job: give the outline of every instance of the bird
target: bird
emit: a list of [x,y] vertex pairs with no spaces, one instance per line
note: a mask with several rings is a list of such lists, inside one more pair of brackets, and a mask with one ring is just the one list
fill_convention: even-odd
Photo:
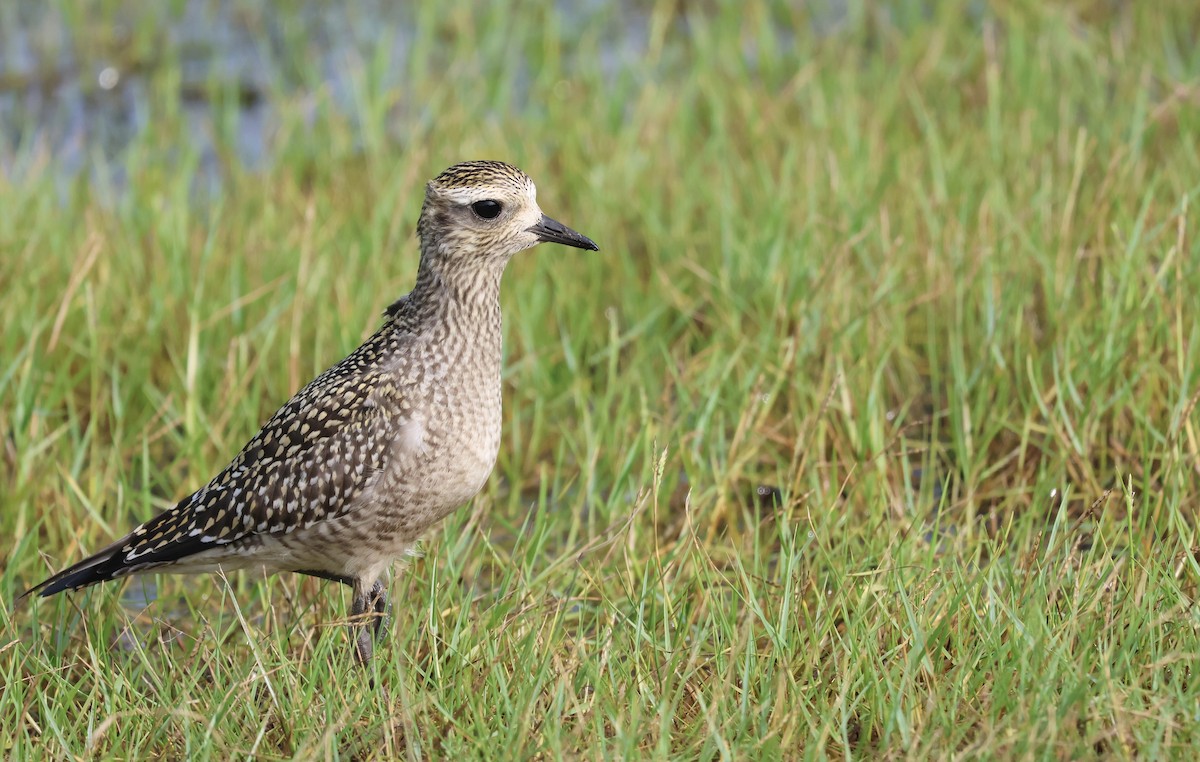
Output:
[[385,309],[381,327],[355,350],[304,386],[262,426],[225,468],[203,486],[110,545],[27,590],[22,596],[49,596],[144,572],[212,573],[254,568],[268,574],[293,571],[351,586],[355,661],[368,665],[385,629],[389,603],[383,578],[394,561],[410,552],[427,530],[473,498],[487,482],[499,452],[502,417],[502,323],[500,289],[502,275],[513,256],[544,241],[597,252],[596,242],[542,213],[533,181],[519,168],[501,161],[469,161],[453,165],[427,183],[417,226],[420,254],[414,288]]

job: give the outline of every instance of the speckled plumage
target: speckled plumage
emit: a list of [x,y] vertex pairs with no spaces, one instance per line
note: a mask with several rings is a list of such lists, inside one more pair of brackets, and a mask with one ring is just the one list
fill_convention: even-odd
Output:
[[[224,470],[200,489],[107,548],[28,590],[45,596],[144,571],[200,572],[258,567],[267,572],[297,571],[354,585],[354,615],[374,614],[377,633],[387,601],[380,577],[432,525],[475,495],[487,480],[498,453],[501,431],[501,346],[500,279],[508,260],[517,252],[545,240],[595,250],[595,243],[541,214],[533,184],[521,170],[500,162],[467,162],[451,167],[429,183],[418,226],[422,257],[414,290],[388,307],[382,327],[351,354],[306,385],[269,420]],[[371,659],[371,637],[365,626],[356,641],[359,660]]]

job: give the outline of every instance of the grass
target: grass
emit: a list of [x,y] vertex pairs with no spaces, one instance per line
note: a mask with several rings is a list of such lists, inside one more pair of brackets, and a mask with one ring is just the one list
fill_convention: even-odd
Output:
[[[1190,2],[852,5],[846,15],[766,3],[651,3],[555,12],[524,2],[417,9],[404,45],[366,39],[331,72],[309,50],[315,30],[291,10],[238,5],[249,29],[276,28],[265,92],[271,120],[266,154],[256,167],[238,157],[242,86],[216,71],[202,83],[211,119],[183,108],[184,48],[160,39],[168,3],[125,17],[108,2],[60,7],[82,69],[127,54],[144,67],[146,125],[116,159],[95,151],[80,176],[65,175],[44,143],[21,141],[0,184],[0,545],[3,601],[202,485],[297,387],[353,347],[415,276],[414,225],[425,180],[461,158],[508,158],[538,180],[543,209],[600,242],[600,255],[544,247],[516,260],[506,277],[506,434],[494,478],[393,576],[394,624],[370,682],[350,661],[345,589],[306,578],[160,578],[0,608],[0,751],[17,758],[1003,758],[1190,758],[1200,740],[1197,477],[1200,466],[1200,142],[1200,6]],[[371,15],[351,11],[335,21],[370,32]]]

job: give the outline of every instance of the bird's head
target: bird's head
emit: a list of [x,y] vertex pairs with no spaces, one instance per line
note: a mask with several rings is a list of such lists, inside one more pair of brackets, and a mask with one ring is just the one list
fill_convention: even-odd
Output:
[[418,226],[424,257],[436,257],[447,264],[461,266],[473,263],[503,267],[514,254],[542,242],[552,242],[594,251],[599,249],[593,241],[545,215],[537,204],[535,186],[531,179],[518,168],[499,161],[472,161],[453,165],[427,184],[426,195]]

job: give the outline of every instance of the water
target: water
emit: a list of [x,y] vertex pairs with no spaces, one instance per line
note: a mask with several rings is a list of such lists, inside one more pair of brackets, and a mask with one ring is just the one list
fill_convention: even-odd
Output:
[[[212,101],[213,92],[236,97],[236,118],[229,144],[239,162],[253,170],[269,161],[274,115],[269,95],[322,88],[335,106],[352,113],[351,71],[380,50],[399,61],[409,46],[413,23],[403,4],[380,1],[356,3],[350,13],[314,0],[299,3],[223,0],[191,0],[170,4],[126,2],[113,12],[90,11],[86,18],[67,17],[79,11],[34,0],[17,0],[0,6],[0,173],[18,177],[32,165],[50,158],[58,171],[70,176],[83,172],[112,171],[107,180],[122,184],[122,153],[146,127],[154,109],[178,109],[191,147],[200,157],[198,173],[212,183],[219,179],[217,144],[219,110]],[[178,103],[163,104],[163,94],[153,90],[152,77],[165,61],[179,62]]]

